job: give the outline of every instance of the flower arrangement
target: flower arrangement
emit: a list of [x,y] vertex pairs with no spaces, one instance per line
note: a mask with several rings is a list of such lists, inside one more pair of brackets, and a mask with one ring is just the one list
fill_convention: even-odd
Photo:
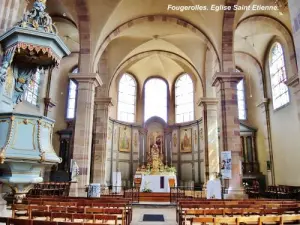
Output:
[[150,193],[153,191],[147,186],[151,183],[148,181],[146,181],[145,184],[144,189],[143,187],[142,192]]
[[166,172],[175,173],[177,172],[176,168],[174,167],[166,167],[165,170]]

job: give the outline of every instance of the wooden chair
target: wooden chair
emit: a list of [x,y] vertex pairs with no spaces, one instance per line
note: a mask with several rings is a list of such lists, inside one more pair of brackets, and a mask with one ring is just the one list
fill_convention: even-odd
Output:
[[32,221],[32,225],[58,225],[58,222],[52,221],[46,221],[34,220],[30,220]]
[[197,224],[201,223],[199,224],[204,224],[208,223],[212,224],[214,223],[214,219],[216,218],[213,217],[199,217],[195,218],[192,218],[191,221],[191,225]]
[[[77,213],[73,213],[75,214],[72,214],[72,220],[70,221],[75,222],[81,222],[85,223],[90,222],[88,223],[93,222],[93,223],[95,222],[94,215],[92,214]],[[78,221],[79,220],[81,221]]]
[[12,207],[12,218],[21,217],[24,219],[29,219],[29,206],[25,204],[13,204]]
[[55,221],[59,222],[70,221],[71,223],[72,219],[72,214],[67,213],[63,212],[51,212],[50,222],[51,221]]
[[[96,221],[98,221],[105,224],[105,223],[110,224],[118,225],[118,219],[116,215],[103,215],[95,214],[94,217],[94,222],[98,224],[98,222]],[[122,225],[125,225],[124,221],[122,221]],[[110,221],[111,221],[111,223],[107,223]]]
[[282,217],[278,216],[260,216],[259,219],[259,225],[262,225],[267,223],[268,224],[272,223],[273,224],[282,224]]
[[259,216],[251,216],[247,217],[243,216],[244,217],[237,217],[237,225],[244,224],[242,225],[247,224],[245,225],[249,224],[254,225],[252,224],[258,225],[259,223]]
[[237,218],[235,217],[218,217],[214,218],[214,225],[219,224],[224,224],[229,225],[227,224],[232,224],[236,225],[237,223]]
[[32,220],[26,219],[9,218],[8,218],[8,220],[6,224],[7,225],[32,225]]

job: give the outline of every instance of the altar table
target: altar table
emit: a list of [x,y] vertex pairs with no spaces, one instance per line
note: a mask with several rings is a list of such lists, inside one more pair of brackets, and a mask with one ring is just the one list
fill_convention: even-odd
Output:
[[140,188],[140,192],[143,192],[143,190],[145,187],[151,189],[153,193],[154,192],[158,192],[163,193],[170,192],[169,179],[170,178],[176,179],[175,180],[175,188],[177,185],[177,181],[176,176],[172,175],[142,175],[142,180]]

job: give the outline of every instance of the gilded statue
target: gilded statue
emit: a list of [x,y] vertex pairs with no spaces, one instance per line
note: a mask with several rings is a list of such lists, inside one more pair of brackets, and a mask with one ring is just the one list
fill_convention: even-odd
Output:
[[161,167],[163,164],[161,160],[160,153],[157,145],[155,144],[154,144],[151,149],[152,166],[151,174],[155,174],[159,172]]

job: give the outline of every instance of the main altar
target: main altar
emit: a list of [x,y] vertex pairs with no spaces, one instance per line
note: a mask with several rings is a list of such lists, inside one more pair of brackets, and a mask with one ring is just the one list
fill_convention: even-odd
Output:
[[138,167],[135,176],[134,180],[136,186],[140,188],[140,192],[154,192],[163,193],[170,192],[170,187],[176,187],[177,185],[176,171],[175,167],[164,165],[163,161],[164,157],[159,143],[156,143],[151,146],[150,150],[147,155],[147,166],[143,165],[142,167]]

